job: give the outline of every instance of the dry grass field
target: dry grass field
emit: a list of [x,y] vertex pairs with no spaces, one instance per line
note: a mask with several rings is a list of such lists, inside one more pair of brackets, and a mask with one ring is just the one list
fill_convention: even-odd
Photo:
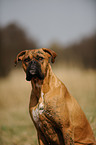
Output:
[[[12,71],[8,77],[0,79],[0,145],[36,145],[38,144],[37,140],[36,131],[32,122],[29,115],[29,109],[28,111],[29,103],[29,99],[31,88],[31,84],[25,80],[25,73],[20,69],[16,69]],[[75,68],[64,68],[64,66],[58,66],[53,69],[54,73],[62,80],[67,87],[69,91],[76,99],[79,103],[86,115],[91,125],[95,135],[96,137],[96,71],[90,70],[82,70]]]

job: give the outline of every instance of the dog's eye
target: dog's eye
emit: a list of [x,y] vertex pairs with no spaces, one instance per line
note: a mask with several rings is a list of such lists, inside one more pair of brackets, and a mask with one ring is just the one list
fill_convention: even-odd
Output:
[[44,58],[40,56],[37,56],[36,58],[39,62],[39,60],[43,60]]
[[26,62],[30,61],[30,60],[29,56],[28,58],[25,58],[24,61]]
[[42,57],[37,58],[40,60],[41,60],[45,59]]

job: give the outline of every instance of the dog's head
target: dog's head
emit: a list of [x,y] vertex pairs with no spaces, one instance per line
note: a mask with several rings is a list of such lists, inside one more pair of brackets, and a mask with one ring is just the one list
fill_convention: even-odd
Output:
[[57,56],[55,52],[49,49],[45,48],[40,48],[42,49],[36,49],[21,51],[17,56],[15,60],[15,65],[17,65],[18,61],[22,61],[22,65],[24,70],[26,73],[26,80],[29,81],[32,79],[37,78],[41,80],[43,80],[46,75],[48,63],[49,63],[49,59],[51,56],[51,62],[54,63],[55,59],[56,55]]

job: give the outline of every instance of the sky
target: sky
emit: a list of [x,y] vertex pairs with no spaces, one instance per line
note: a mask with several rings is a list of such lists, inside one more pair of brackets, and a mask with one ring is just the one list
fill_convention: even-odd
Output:
[[43,47],[49,46],[52,42],[54,42],[59,43],[63,45],[67,45],[76,41],[78,41],[82,39],[87,36],[89,36],[96,32],[96,1],[94,0],[0,0],[0,24],[2,27],[7,25],[11,23],[15,23],[19,25],[24,29],[28,36],[30,36],[38,41],[38,46]]

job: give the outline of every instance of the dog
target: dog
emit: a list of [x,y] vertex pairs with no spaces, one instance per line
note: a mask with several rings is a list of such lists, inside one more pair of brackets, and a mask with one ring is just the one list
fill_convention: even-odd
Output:
[[59,80],[53,72],[51,68],[50,61],[50,59],[53,64],[55,62],[56,54],[55,52],[50,49],[44,48],[39,48],[41,49],[37,49],[27,50],[23,51],[18,54],[15,60],[15,64],[16,66],[19,61],[22,61],[22,65],[24,70],[26,74],[26,79],[27,81],[31,81],[32,86],[32,90],[30,98],[29,109],[30,115],[32,119],[37,130],[38,138],[39,145],[95,145],[95,138],[92,130],[84,113],[77,102],[74,97],[70,95],[67,89],[63,83]]

